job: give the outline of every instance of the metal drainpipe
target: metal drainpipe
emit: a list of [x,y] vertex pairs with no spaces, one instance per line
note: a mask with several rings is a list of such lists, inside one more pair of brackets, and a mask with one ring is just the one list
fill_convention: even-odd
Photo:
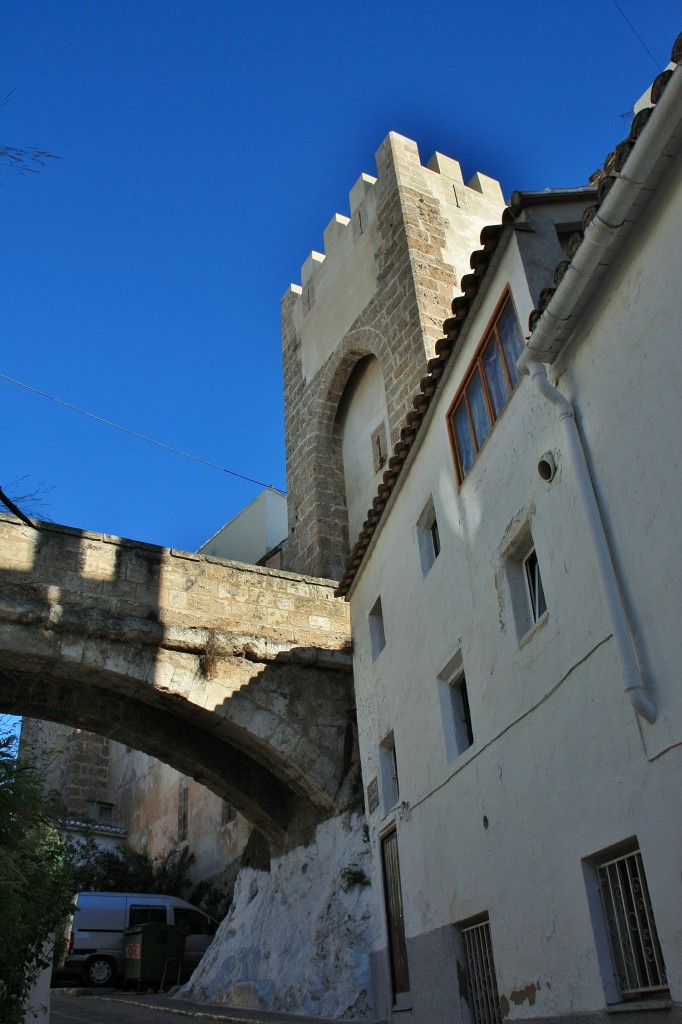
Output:
[[650,723],[656,721],[657,711],[646,686],[638,663],[621,592],[582,444],[577,427],[574,408],[568,400],[549,382],[545,365],[538,360],[526,356],[525,367],[537,389],[553,406],[563,430],[569,454],[576,477],[596,558],[597,569],[611,622],[614,639],[624,679],[624,688],[636,713]]

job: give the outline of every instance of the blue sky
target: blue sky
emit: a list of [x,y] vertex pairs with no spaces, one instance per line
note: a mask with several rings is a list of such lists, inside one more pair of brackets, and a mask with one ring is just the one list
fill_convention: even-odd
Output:
[[[0,96],[15,90],[0,110],[0,144],[41,147],[59,156],[39,175],[21,176],[0,167],[3,280],[0,373],[169,445],[266,483],[285,488],[279,302],[311,249],[322,249],[322,232],[335,212],[348,214],[348,192],[361,172],[375,173],[374,152],[390,129],[416,139],[424,163],[435,149],[460,160],[466,177],[480,170],[502,181],[504,191],[582,184],[629,128],[622,117],[658,71],[623,12],[663,68],[679,28],[679,3],[618,0],[566,3],[353,2],[232,3],[213,0],[5,0],[0,11]],[[57,522],[192,551],[257,494],[258,487],[164,451],[67,410],[0,378],[4,425],[0,485],[19,494],[43,486],[46,516]]]

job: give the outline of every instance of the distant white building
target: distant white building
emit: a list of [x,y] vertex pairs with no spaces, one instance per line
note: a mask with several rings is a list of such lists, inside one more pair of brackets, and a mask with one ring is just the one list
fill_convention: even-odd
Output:
[[276,562],[283,543],[287,536],[287,504],[286,495],[271,486],[263,489],[253,501],[235,516],[198,549],[199,554],[254,564],[272,564]]

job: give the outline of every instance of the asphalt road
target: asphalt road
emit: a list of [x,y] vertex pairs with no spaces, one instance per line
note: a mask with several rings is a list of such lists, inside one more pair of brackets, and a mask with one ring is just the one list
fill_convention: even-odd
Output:
[[90,989],[51,989],[50,1024],[280,1024],[344,1024],[339,1021],[326,1021],[317,1017],[314,1022],[311,1018],[272,1012],[230,1008],[173,999],[169,994],[140,994],[111,990],[94,992]]
[[263,1024],[272,1024],[273,1020],[283,1019],[275,1015],[253,1015],[247,1011],[230,1011],[218,1007],[204,1006],[173,1000],[167,995],[139,995],[121,993],[73,994],[56,990],[51,991],[50,1024],[193,1024]]
[[168,1008],[169,996],[155,996],[153,1005],[145,998],[136,998],[132,995],[126,998],[116,995],[70,995],[52,991],[50,998],[50,1024],[187,1024],[194,1020],[200,1020],[205,1024],[209,1024],[210,1020],[221,1021],[230,1021],[229,1017],[216,1017],[207,1010],[206,1014],[198,1018],[194,1013]]

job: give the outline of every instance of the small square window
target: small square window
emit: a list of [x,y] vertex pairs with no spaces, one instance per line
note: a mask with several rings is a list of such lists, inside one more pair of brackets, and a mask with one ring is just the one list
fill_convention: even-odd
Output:
[[544,592],[537,555],[534,547],[528,554],[523,561],[528,597],[530,605],[530,614],[533,622],[537,622],[546,611],[546,604]]
[[98,806],[98,819],[102,822],[111,823],[113,814],[113,804],[101,803]]
[[438,682],[445,747],[448,761],[453,761],[474,744],[474,738],[466,679],[462,666],[461,653],[459,652],[450,661],[438,678]]
[[87,805],[88,815],[91,820],[106,824],[111,824],[113,816],[113,804],[97,801],[89,801]]
[[385,424],[381,423],[378,428],[374,430],[371,436],[371,440],[373,464],[375,474],[382,470],[388,459],[388,450],[386,430]]
[[417,535],[422,572],[425,577],[440,553],[441,547],[439,528],[432,497],[430,497],[421,514],[417,523]]
[[379,748],[379,762],[382,788],[383,808],[385,812],[397,804],[399,796],[398,772],[394,734],[390,732],[382,741]]
[[377,658],[385,646],[386,641],[385,638],[383,613],[382,609],[381,598],[378,597],[370,612],[368,617],[369,625],[370,643],[373,660]]
[[527,523],[503,553],[517,636],[519,643],[531,632],[535,624],[543,621],[547,614],[547,606],[543,581],[538,555]]

